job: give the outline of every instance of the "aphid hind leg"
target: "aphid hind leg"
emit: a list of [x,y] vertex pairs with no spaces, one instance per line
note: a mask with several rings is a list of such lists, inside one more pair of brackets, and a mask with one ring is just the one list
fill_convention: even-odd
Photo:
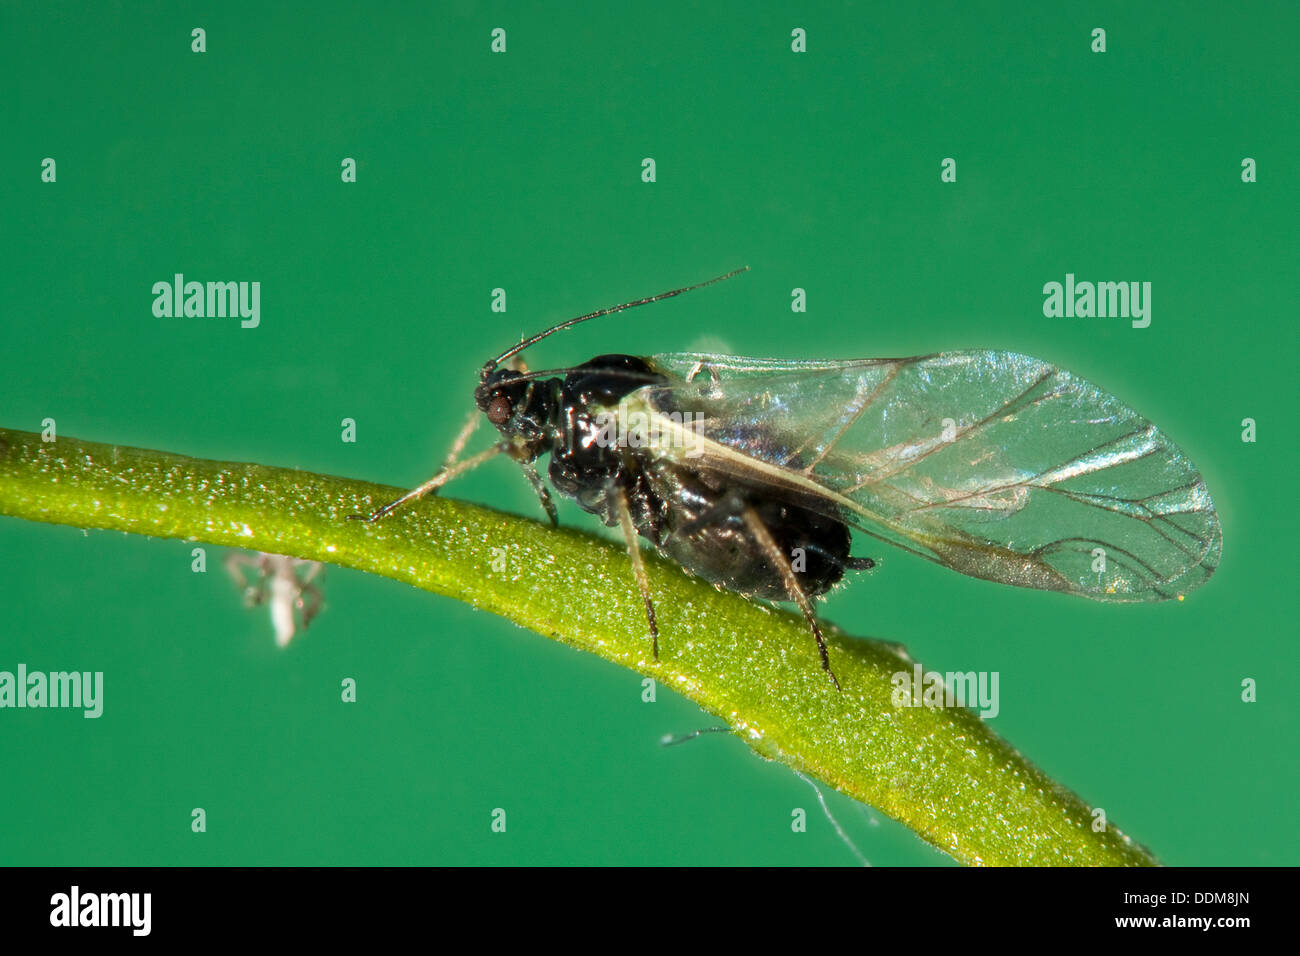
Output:
[[658,635],[658,626],[643,557],[638,540],[638,534],[633,521],[625,490],[621,487],[615,487],[612,491],[621,528],[625,539],[635,578],[644,602],[652,644],[654,660],[659,661]]
[[790,561],[782,551],[753,507],[746,507],[742,513],[746,527],[767,558],[780,574],[789,598],[799,606],[817,642],[821,664],[837,691],[842,688],[830,665],[828,649],[811,601],[799,583]]

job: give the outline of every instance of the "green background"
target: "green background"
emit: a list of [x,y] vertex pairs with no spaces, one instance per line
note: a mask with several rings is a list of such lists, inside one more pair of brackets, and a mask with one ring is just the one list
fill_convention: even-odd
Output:
[[[413,485],[431,472],[469,409],[476,368],[494,352],[559,319],[751,265],[741,279],[566,333],[530,353],[533,366],[560,366],[606,351],[646,353],[704,347],[740,355],[845,358],[983,347],[1034,353],[1104,385],[1161,425],[1201,467],[1224,522],[1222,570],[1182,605],[1109,606],[971,580],[895,551],[875,574],[831,596],[824,614],[852,632],[903,641],[929,668],[1001,672],[999,733],[1171,865],[1297,863],[1294,560],[1295,293],[1300,19],[1293,4],[795,5],[720,3],[530,9],[526,5],[4,4],[0,14],[4,113],[0,423],[33,431],[53,417],[61,435]],[[191,573],[190,544],[0,519],[0,668],[103,670],[106,713],[0,710],[0,862],[61,864],[520,863],[852,864],[805,783],[723,734],[664,749],[657,738],[717,723],[667,690],[643,704],[639,677],[446,599],[338,568],[326,573],[327,609],[281,653],[264,610],[244,611],[213,547],[206,574]],[[178,271],[193,279],[261,281],[262,326],[244,331],[234,319],[155,319],[150,286]],[[1070,271],[1081,279],[1152,281],[1153,323],[1043,317],[1041,287]],[[891,821],[831,793],[836,815],[873,864],[933,865],[951,862]],[[538,506],[516,470],[498,461],[459,481],[451,494],[533,516]],[[339,680],[357,678],[359,702],[339,703]],[[560,520],[592,529],[596,522],[566,504]],[[208,833],[190,833],[191,808],[206,808]],[[508,833],[489,831],[492,808],[507,808]],[[357,158],[358,182],[340,182],[341,158]],[[793,807],[808,809],[808,833],[790,832]],[[791,314],[792,288],[807,289],[808,313]],[[942,158],[957,159],[958,182],[940,183]],[[1258,703],[1239,701],[1245,677],[1259,681]],[[792,28],[807,30],[808,53],[790,52]],[[494,287],[507,289],[508,313],[489,311]],[[207,29],[207,53],[189,51],[194,26]],[[39,181],[45,156],[57,159],[57,184]],[[508,30],[504,56],[488,50],[496,26]],[[340,441],[342,418],[358,421],[357,443]],[[1244,417],[1258,420],[1259,442],[1240,440]],[[1245,156],[1258,161],[1258,183],[1240,181]],[[657,183],[641,182],[642,158],[657,160]],[[1096,26],[1107,29],[1108,52],[1090,52]]]

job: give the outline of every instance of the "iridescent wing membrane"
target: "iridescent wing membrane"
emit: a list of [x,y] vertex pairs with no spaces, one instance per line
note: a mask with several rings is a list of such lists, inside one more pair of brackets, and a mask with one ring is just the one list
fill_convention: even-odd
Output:
[[907,358],[834,362],[794,362],[687,353],[657,355],[650,361],[672,384],[640,390],[652,409],[694,411],[700,418],[684,427],[696,463],[761,485],[769,492],[812,497],[863,531],[971,576],[1027,587],[1068,592],[1109,602],[1165,600],[1196,588],[1214,572],[1222,550],[1219,519],[1200,473],[1176,445],[1156,426],[1103,390],[1051,364],[1015,353],[979,350]]

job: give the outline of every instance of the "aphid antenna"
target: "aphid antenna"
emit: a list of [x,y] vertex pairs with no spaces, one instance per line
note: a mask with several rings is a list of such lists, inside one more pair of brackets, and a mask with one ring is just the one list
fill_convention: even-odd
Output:
[[[745,266],[725,274],[692,285],[600,310],[564,321],[519,343],[485,364],[481,371],[481,379],[486,380],[493,370],[503,362],[556,332],[563,330],[592,319],[673,297],[730,279],[748,270],[750,266]],[[531,373],[526,377],[536,377],[537,373]]]

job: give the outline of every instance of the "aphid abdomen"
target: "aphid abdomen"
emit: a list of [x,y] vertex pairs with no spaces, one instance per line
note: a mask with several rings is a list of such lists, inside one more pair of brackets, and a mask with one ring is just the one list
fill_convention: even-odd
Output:
[[698,473],[677,475],[683,491],[679,501],[692,503],[690,507],[670,509],[660,529],[659,550],[691,573],[733,591],[766,600],[786,601],[791,599],[781,570],[766,559],[746,524],[744,513],[749,508],[767,529],[774,543],[789,563],[806,596],[816,597],[827,592],[842,579],[849,556],[851,535],[846,523],[794,502],[775,499],[765,490],[739,485],[723,477]]
[[[810,597],[818,597],[829,591],[842,579],[849,557],[851,534],[847,525],[820,512],[797,506],[769,501],[756,509],[791,565],[805,593]],[[784,588],[778,575],[774,586],[784,595]]]

